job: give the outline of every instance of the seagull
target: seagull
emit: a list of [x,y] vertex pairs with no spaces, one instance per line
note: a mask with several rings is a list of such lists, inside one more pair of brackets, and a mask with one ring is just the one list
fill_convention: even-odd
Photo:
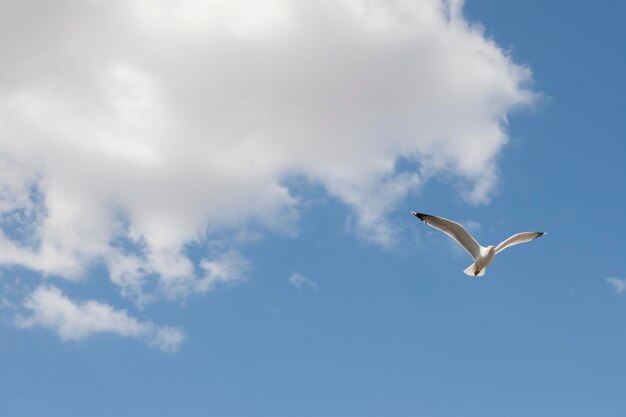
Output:
[[496,254],[509,247],[519,244],[531,241],[546,234],[545,232],[524,232],[513,235],[496,246],[490,246],[484,247],[477,243],[475,239],[459,224],[447,219],[417,212],[411,212],[411,214],[418,218],[426,224],[439,230],[451,237],[465,249],[474,261],[469,267],[464,270],[465,274],[476,277],[484,275],[487,267],[493,260]]

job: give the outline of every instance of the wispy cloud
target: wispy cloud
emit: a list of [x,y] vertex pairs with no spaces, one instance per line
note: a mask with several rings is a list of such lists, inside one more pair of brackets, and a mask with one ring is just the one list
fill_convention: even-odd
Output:
[[461,221],[461,223],[467,231],[471,234],[478,232],[482,228],[482,224],[480,222],[471,220],[467,220],[465,221]]
[[618,294],[623,294],[626,290],[626,279],[622,279],[615,277],[608,277],[610,278],[606,278],[606,280],[614,289]]
[[72,300],[63,294],[56,286],[39,286],[24,301],[21,307],[23,311],[15,318],[15,325],[23,328],[42,327],[55,331],[62,341],[79,341],[99,333],[109,333],[121,336],[146,340],[150,344],[165,351],[176,351],[184,340],[184,333],[178,328],[166,326],[159,326],[149,321],[141,321],[131,316],[124,310],[118,310],[107,304],[92,300],[79,302]]
[[244,278],[244,272],[249,268],[249,262],[236,251],[232,251],[218,255],[211,259],[206,259],[202,261],[200,265],[205,274],[194,283],[195,291],[204,292],[211,290],[217,285],[221,284],[223,285],[236,283]]
[[294,286],[299,289],[307,287],[317,290],[319,286],[313,280],[302,275],[294,272],[289,278],[289,282]]

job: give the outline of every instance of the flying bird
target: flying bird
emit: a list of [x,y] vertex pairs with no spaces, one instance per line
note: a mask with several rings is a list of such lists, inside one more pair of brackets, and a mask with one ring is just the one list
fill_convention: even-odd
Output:
[[542,236],[547,233],[541,232],[524,232],[513,235],[496,246],[490,246],[484,247],[477,243],[475,239],[460,225],[450,220],[443,218],[415,212],[410,213],[428,225],[441,231],[451,237],[464,248],[473,259],[474,263],[464,270],[464,273],[471,276],[484,276],[487,267],[493,260],[496,254],[509,247],[530,241]]

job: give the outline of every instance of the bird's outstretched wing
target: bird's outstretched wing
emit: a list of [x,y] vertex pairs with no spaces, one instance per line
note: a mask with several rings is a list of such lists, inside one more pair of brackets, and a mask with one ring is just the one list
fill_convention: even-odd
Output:
[[481,247],[471,235],[460,225],[447,219],[416,212],[410,213],[417,217],[425,223],[443,232],[458,242],[470,255],[475,261],[480,255],[480,251]]
[[546,233],[542,232],[523,232],[514,235],[502,242],[496,247],[495,252],[496,254],[509,247],[512,246],[530,241],[542,236]]

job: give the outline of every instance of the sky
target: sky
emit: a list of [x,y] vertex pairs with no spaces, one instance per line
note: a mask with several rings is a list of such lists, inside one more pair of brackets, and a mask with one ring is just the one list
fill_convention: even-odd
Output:
[[[528,1],[355,0],[325,1],[250,0],[230,1],[157,0],[52,2],[30,0],[0,4],[0,47],[0,416],[365,416],[488,417],[623,416],[626,412],[626,289],[624,225],[626,164],[625,4],[617,1]],[[496,244],[518,231],[546,231],[545,237],[502,253],[479,280],[462,274],[472,260],[452,240],[408,214],[413,211],[439,215],[463,223],[482,245]]]

